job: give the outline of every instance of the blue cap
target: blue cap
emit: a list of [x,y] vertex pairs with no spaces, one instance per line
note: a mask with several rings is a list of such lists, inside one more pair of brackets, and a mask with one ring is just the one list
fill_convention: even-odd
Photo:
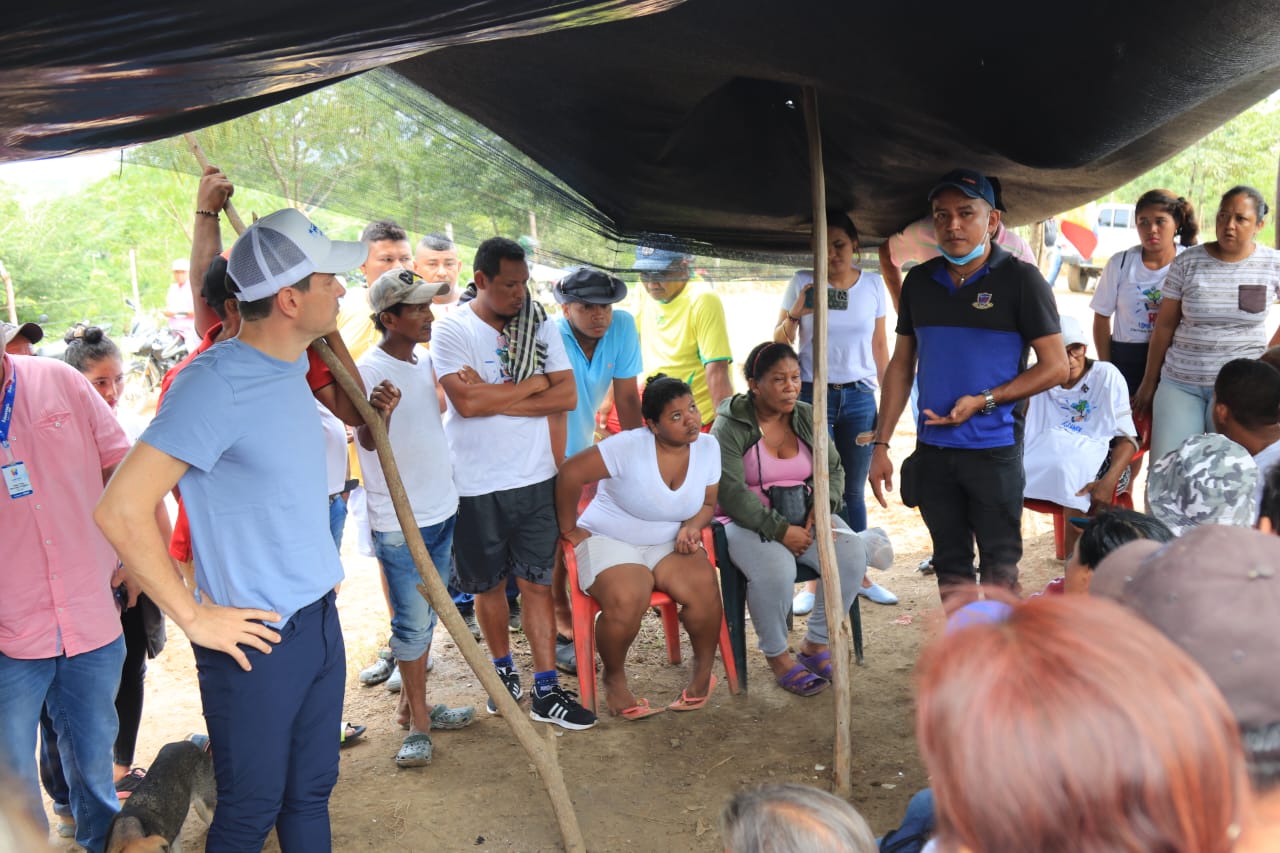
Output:
[[1013,611],[1012,607],[1005,602],[993,600],[979,600],[968,603],[951,614],[947,621],[945,633],[950,634],[965,628],[979,625],[999,623],[1007,620]]
[[658,248],[646,245],[639,245],[636,249],[636,259],[632,269],[641,272],[655,272],[665,270],[674,264],[691,261],[691,256],[684,253]]
[[977,171],[966,169],[956,169],[944,175],[930,191],[928,197],[930,201],[942,190],[946,188],[955,188],[971,198],[985,200],[992,208],[997,208],[994,188],[988,178]]

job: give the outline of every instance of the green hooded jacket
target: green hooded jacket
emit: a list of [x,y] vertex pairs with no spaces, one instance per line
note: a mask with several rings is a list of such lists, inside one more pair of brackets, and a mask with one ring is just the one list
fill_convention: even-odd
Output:
[[[739,526],[755,531],[767,540],[780,541],[790,525],[781,514],[766,506],[745,484],[744,456],[762,438],[753,403],[747,394],[737,394],[721,402],[716,411],[716,418],[710,432],[721,445],[722,472],[717,499],[724,513]],[[791,425],[798,438],[813,450],[813,410],[810,404],[798,400],[792,415]],[[839,455],[833,450],[829,455],[830,500],[833,515],[843,504],[844,474]],[[805,482],[812,488],[814,483],[812,474]]]

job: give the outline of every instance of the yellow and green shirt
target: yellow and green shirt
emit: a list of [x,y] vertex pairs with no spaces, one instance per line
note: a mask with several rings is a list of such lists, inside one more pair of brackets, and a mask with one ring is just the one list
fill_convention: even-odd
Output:
[[647,374],[661,372],[690,384],[704,424],[711,422],[715,413],[705,373],[705,365],[712,362],[732,360],[724,310],[719,296],[704,283],[691,282],[672,300],[663,304],[645,296],[642,300],[639,315],[639,326],[643,363]]

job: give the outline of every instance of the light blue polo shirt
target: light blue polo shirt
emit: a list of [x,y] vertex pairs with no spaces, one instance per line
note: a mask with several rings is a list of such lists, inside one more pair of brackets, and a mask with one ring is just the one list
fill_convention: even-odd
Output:
[[577,391],[578,406],[568,414],[566,454],[572,455],[592,445],[595,428],[595,412],[603,401],[614,379],[637,378],[643,369],[638,332],[634,317],[627,311],[615,308],[610,326],[596,347],[592,359],[588,360],[577,340],[567,318],[562,314],[556,319],[573,369]]
[[318,600],[343,579],[343,568],[330,531],[323,428],[305,376],[308,366],[305,354],[294,363],[277,360],[234,338],[208,349],[177,375],[156,416],[139,440],[191,466],[179,482],[191,529],[197,585],[217,605],[277,611],[285,622],[299,609]]

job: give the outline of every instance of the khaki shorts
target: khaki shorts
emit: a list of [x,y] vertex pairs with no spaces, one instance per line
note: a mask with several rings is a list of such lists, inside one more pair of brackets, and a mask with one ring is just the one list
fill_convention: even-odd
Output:
[[625,564],[640,564],[652,571],[661,560],[675,552],[675,541],[655,545],[637,546],[604,536],[594,534],[575,546],[575,557],[577,561],[579,586],[583,592],[587,592],[601,573],[614,566]]

